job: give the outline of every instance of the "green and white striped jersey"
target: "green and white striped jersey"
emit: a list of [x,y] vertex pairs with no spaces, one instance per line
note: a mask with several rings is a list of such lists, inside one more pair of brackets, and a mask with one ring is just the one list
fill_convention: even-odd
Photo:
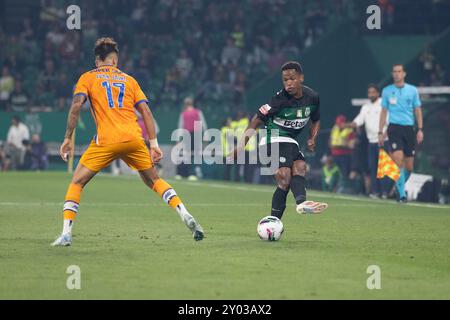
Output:
[[[267,130],[267,136],[260,144],[279,142],[286,142],[298,144],[298,139],[302,131],[310,120],[316,122],[320,120],[320,103],[319,96],[315,91],[308,87],[302,86],[303,95],[298,99],[292,96],[283,89],[274,96],[266,107],[269,110],[263,114],[260,109],[257,113],[258,117],[264,122]],[[271,135],[271,129],[278,129],[278,136]]]

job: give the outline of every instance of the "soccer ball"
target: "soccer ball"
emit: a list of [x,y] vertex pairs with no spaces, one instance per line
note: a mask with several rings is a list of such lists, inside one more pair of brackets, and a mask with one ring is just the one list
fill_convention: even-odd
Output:
[[276,241],[280,240],[284,230],[284,228],[283,224],[279,218],[272,216],[267,216],[260,220],[257,227],[257,231],[260,238],[261,239],[267,241]]

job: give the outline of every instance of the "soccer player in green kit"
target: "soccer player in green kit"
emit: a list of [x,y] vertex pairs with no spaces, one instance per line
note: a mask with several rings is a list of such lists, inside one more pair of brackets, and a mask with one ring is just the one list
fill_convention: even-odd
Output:
[[[319,95],[312,89],[303,85],[304,75],[300,62],[291,61],[284,64],[281,69],[284,88],[271,98],[269,103],[261,107],[252,119],[237,147],[232,153],[232,157],[236,158],[239,151],[243,149],[250,138],[251,134],[263,123],[268,131],[266,138],[261,141],[261,145],[267,145],[269,151],[274,144],[278,144],[279,156],[279,164],[275,174],[277,186],[272,199],[271,215],[281,219],[286,207],[286,199],[290,189],[293,193],[297,206],[295,210],[299,213],[309,213],[316,214],[321,213],[329,206],[324,202],[306,201],[306,190],[305,186],[306,166],[305,158],[300,150],[298,138],[303,129],[311,122],[309,137],[306,143],[309,150],[314,151],[320,126],[320,106]],[[269,133],[273,129],[278,130],[278,135],[274,136]]]

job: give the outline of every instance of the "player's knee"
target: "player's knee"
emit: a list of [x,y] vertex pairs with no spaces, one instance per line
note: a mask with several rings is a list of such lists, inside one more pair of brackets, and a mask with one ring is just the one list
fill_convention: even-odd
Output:
[[140,174],[143,181],[148,187],[153,188],[154,182],[159,179],[159,177],[155,170],[147,170],[145,171],[141,171]]
[[305,177],[306,175],[307,169],[306,162],[301,162],[295,166],[293,171],[293,175],[297,175]]
[[83,177],[74,177],[71,182],[72,184],[81,185],[82,189],[86,185],[89,180],[87,178]]
[[275,177],[278,185],[281,189],[286,190],[289,188],[291,177],[291,173],[289,168],[281,168],[277,170]]

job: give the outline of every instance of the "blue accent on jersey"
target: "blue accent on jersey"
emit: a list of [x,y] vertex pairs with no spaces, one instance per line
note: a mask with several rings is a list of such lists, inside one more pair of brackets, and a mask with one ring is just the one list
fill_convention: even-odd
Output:
[[[126,86],[124,83],[118,82],[114,82],[113,81],[112,86],[119,88],[118,101],[118,108],[122,108],[123,106],[123,99],[125,91]],[[106,90],[108,102],[110,108],[114,108],[114,104],[112,90],[111,85],[108,81],[104,81],[103,83],[102,81],[102,86],[107,89]]]
[[144,102],[148,103],[148,100],[144,99],[142,100],[141,100],[135,103],[134,107],[136,108],[140,103]]
[[109,82],[108,81],[104,81],[103,83],[102,81],[102,86],[107,89],[106,90],[108,102],[110,108],[114,108],[114,104],[112,94],[111,86]]
[[118,107],[121,108],[123,107],[123,99],[125,88],[125,83],[114,82],[113,85],[113,86],[118,87],[120,91],[119,90],[118,101]]
[[407,126],[414,126],[414,109],[421,106],[421,103],[418,91],[415,86],[405,83],[403,87],[398,87],[393,84],[384,88],[382,92],[382,107],[387,109],[389,112],[389,123]]

